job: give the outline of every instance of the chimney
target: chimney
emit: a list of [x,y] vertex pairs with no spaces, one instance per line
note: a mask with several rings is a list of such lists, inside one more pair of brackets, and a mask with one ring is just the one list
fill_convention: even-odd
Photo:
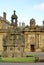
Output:
[[25,27],[25,23],[23,22],[22,24],[22,28],[24,28]]
[[3,12],[3,19],[6,20],[6,14],[7,13]]
[[19,22],[19,27],[21,27],[21,22]]

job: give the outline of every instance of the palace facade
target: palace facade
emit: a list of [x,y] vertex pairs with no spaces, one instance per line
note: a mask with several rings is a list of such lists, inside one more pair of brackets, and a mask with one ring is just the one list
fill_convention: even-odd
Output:
[[41,26],[36,25],[35,19],[31,18],[33,19],[30,19],[30,25],[25,26],[25,23],[22,23],[22,27],[20,24],[18,27],[17,22],[18,22],[17,18],[18,18],[16,14],[15,15],[15,10],[13,14],[11,17],[11,24],[6,18],[6,14],[4,11],[3,16],[2,18],[0,15],[0,55],[4,57],[23,57],[25,52],[27,53],[28,52],[42,52],[40,51],[44,52],[44,22],[43,20],[43,25]]

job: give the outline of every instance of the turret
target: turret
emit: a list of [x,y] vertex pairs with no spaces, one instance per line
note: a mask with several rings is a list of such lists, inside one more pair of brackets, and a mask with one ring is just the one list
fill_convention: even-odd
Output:
[[16,14],[15,15],[15,10],[13,14],[11,17],[11,22],[16,24],[14,25],[17,26],[17,18],[18,18]]

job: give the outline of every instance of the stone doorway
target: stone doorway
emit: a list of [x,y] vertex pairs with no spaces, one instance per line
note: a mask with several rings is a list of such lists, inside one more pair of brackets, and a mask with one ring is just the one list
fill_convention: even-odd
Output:
[[35,45],[33,44],[31,44],[31,52],[34,52],[35,50]]

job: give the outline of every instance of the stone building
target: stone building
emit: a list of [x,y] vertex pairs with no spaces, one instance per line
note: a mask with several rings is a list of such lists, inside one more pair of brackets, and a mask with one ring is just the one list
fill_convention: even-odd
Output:
[[11,24],[6,18],[6,14],[4,11],[3,16],[2,18],[0,15],[0,55],[4,57],[23,57],[25,52],[39,52],[44,51],[44,22],[43,20],[43,25],[41,26],[36,25],[35,19],[31,18],[33,19],[30,19],[30,27],[29,25],[25,26],[25,24],[23,21],[22,26],[20,25],[19,27],[17,23],[18,22],[17,18],[18,18],[15,12],[15,10],[13,14],[11,17]]
[[24,35],[22,33],[21,28],[17,26],[17,15],[15,14],[15,10],[14,13],[11,17],[11,23],[8,29],[8,34],[7,32],[5,39],[4,37],[3,50],[3,56],[10,57],[19,57],[23,56],[24,48]]
[[36,52],[40,51],[38,52],[43,51],[44,51],[44,22],[43,20],[43,25],[41,26],[36,25],[35,19],[31,18],[33,19],[30,19],[30,26],[26,26],[23,31],[25,36],[25,51]]
[[3,38],[7,36],[6,35],[8,32],[8,28],[10,25],[9,21],[6,19],[6,14],[7,13],[3,12],[3,17],[0,16],[0,54],[2,54],[3,50]]

